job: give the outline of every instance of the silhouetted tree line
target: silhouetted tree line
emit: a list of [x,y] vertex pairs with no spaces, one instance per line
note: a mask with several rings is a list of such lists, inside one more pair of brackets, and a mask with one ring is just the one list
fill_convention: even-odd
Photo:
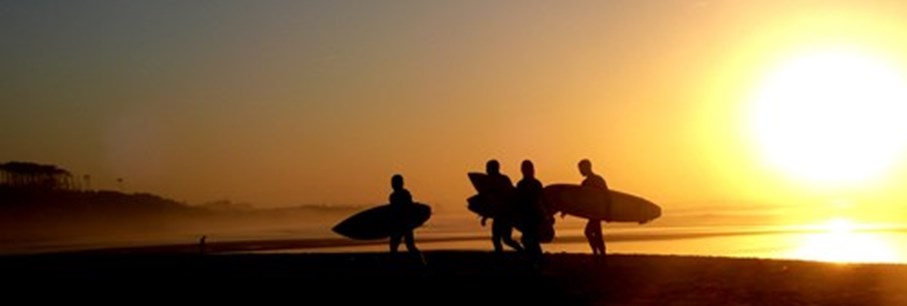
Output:
[[73,189],[74,185],[74,181],[70,172],[54,165],[45,165],[28,162],[13,161],[0,164],[0,185],[18,188],[45,189],[47,190],[60,189]]
[[137,193],[129,194],[113,191],[78,190],[70,172],[55,165],[45,165],[27,162],[8,162],[0,164],[0,210],[0,217],[13,217],[26,215],[43,216],[113,215],[155,215],[193,212],[203,210],[194,208],[179,202],[148,193]]
[[129,194],[113,191],[88,191],[66,190],[52,190],[37,192],[31,189],[24,189],[5,186],[0,186],[0,212],[37,212],[42,214],[65,213],[69,214],[83,212],[103,213],[107,212],[116,213],[129,213],[146,214],[181,212],[201,209],[191,207],[179,202],[148,193],[139,193]]

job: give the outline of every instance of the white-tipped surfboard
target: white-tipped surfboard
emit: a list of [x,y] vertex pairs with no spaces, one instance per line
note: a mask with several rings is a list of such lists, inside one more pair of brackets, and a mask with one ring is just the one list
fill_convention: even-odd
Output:
[[412,205],[393,206],[386,204],[364,210],[357,213],[340,222],[332,228],[333,231],[349,238],[360,240],[370,240],[387,238],[393,233],[399,231],[411,230],[421,226],[431,217],[431,207],[425,204],[419,203],[415,203]]
[[636,222],[642,224],[661,217],[661,208],[654,203],[643,198],[623,192],[610,190],[607,194],[598,189],[572,184],[552,184],[544,188],[544,200],[550,213],[562,212],[579,217],[593,219],[599,219],[608,222]]

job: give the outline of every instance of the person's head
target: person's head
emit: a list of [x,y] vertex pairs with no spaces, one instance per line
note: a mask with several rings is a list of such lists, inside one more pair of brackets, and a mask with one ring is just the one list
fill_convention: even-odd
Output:
[[592,166],[591,162],[587,159],[582,159],[578,164],[579,172],[584,176],[588,176],[593,173],[592,170]]
[[500,165],[498,161],[494,159],[490,160],[486,163],[486,173],[490,175],[495,175],[500,173]]
[[524,160],[521,164],[521,171],[524,177],[530,178],[534,177],[535,172],[533,163],[529,160]]
[[404,184],[403,176],[399,174],[396,174],[392,176],[391,183],[393,189],[395,190],[399,190],[403,188]]

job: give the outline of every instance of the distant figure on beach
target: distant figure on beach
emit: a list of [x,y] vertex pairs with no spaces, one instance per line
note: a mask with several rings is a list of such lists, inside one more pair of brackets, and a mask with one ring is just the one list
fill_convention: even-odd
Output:
[[205,254],[206,252],[206,241],[207,237],[208,236],[204,235],[199,239],[199,245],[198,243],[199,250],[199,254]]
[[[523,251],[521,245],[512,238],[513,223],[514,219],[513,201],[514,191],[512,182],[509,177],[500,173],[500,165],[497,160],[491,159],[486,164],[486,172],[490,180],[492,181],[490,195],[496,198],[496,205],[494,208],[494,218],[492,222],[492,242],[496,253],[500,253],[503,251],[502,242],[505,244],[518,251]],[[483,217],[481,222],[484,227],[487,217]]]
[[521,240],[526,253],[532,256],[540,256],[542,253],[540,242],[540,232],[547,215],[542,202],[542,194],[543,188],[541,182],[535,178],[535,172],[533,163],[529,160],[524,160],[521,165],[521,170],[523,177],[517,184],[516,189],[517,222],[520,222],[523,230]]
[[[585,228],[584,233],[594,254],[604,256],[606,250],[602,232],[601,224],[602,220],[598,219],[589,219]],[[606,182],[602,177],[593,172],[591,162],[587,159],[582,159],[578,164],[580,174],[585,177],[581,185],[585,187],[600,189],[604,192],[609,192]],[[610,215],[609,213],[605,215]]]
[[[401,174],[396,174],[391,178],[391,183],[393,191],[389,197],[389,202],[392,207],[403,207],[407,205],[414,205],[410,192],[404,188],[404,180]],[[414,240],[413,229],[402,229],[402,228],[390,236],[390,251],[392,254],[396,254],[402,237],[405,242],[408,252],[416,255],[420,255],[420,252],[416,246]]]

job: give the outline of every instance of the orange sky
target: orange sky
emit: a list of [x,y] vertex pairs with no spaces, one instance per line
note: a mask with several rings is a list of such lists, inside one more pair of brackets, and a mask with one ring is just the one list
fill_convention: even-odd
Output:
[[500,159],[503,171],[517,182],[519,161],[531,158],[543,183],[581,181],[575,162],[588,157],[613,188],[636,193],[669,207],[714,203],[795,203],[835,201],[886,202],[907,200],[901,186],[907,179],[907,161],[902,157],[876,183],[850,188],[807,185],[765,164],[746,129],[748,102],[767,69],[786,56],[803,50],[848,45],[885,57],[899,70],[907,62],[906,5],[895,1],[860,2],[844,1],[662,1],[520,2],[455,1],[447,3],[380,2],[374,3],[221,1],[202,4],[166,3],[102,4],[96,8],[68,2],[6,4],[0,11],[0,102],[0,160],[26,160],[60,165],[79,175],[91,173],[95,187],[117,189],[116,178],[123,177],[126,191],[148,191],[192,203],[226,199],[266,206],[305,204],[380,204],[386,201],[391,174],[402,173],[416,200],[442,205],[442,209],[458,210],[472,192],[465,172],[483,170],[487,158]]

